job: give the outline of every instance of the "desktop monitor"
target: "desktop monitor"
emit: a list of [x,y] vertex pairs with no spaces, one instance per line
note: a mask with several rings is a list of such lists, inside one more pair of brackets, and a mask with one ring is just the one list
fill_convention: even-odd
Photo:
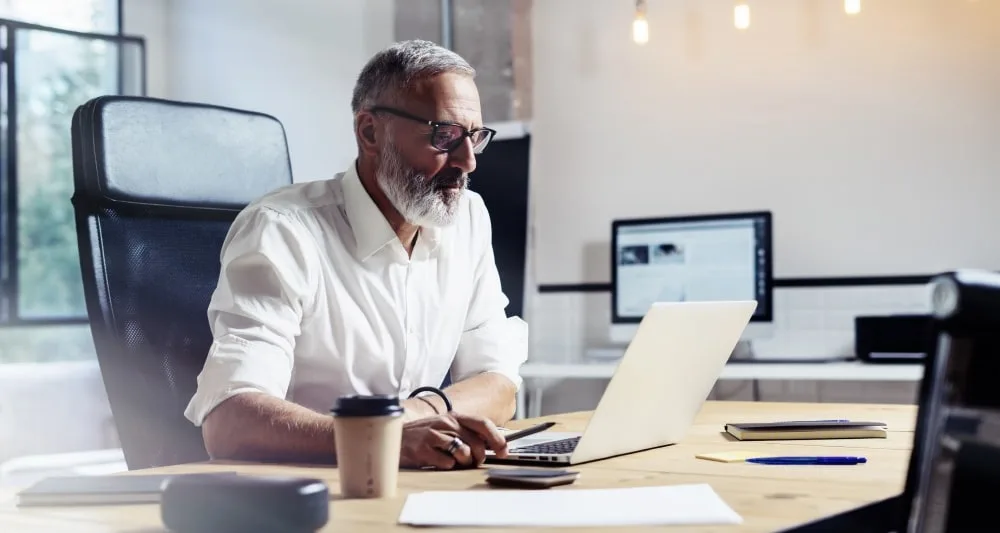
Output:
[[612,224],[612,308],[611,341],[625,344],[632,339],[639,323],[654,301],[669,301],[755,300],[759,304],[741,340],[767,337],[771,335],[773,307],[772,250],[771,212],[756,212],[713,214],[671,217],[614,220]]

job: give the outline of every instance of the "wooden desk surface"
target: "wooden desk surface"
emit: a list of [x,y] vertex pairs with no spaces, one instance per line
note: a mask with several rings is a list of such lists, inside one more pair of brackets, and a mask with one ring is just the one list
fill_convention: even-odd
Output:
[[[707,402],[684,441],[680,444],[577,466],[583,475],[574,485],[549,490],[558,490],[698,483],[709,483],[720,496],[744,518],[743,525],[688,528],[684,531],[748,531],[771,532],[896,494],[903,489],[917,407],[900,405],[779,403],[757,402]],[[450,472],[405,471],[400,474],[400,497],[382,500],[340,500],[336,468],[227,463],[182,465],[131,473],[159,473],[237,470],[245,474],[275,474],[317,477],[327,482],[333,495],[330,521],[324,531],[380,532],[406,529],[396,523],[407,493],[429,490],[487,490],[482,469]],[[0,532],[49,531],[150,533],[164,531],[157,504],[16,509],[12,492],[0,493]],[[890,426],[888,439],[763,442],[737,442],[720,433],[725,422],[823,419],[844,418],[884,421]],[[694,454],[729,450],[749,450],[772,455],[862,455],[868,458],[867,464],[852,466],[774,466],[722,463],[696,459]],[[560,422],[556,430],[581,430],[590,413],[572,413],[541,418]],[[535,420],[519,420],[510,427],[531,425]]]

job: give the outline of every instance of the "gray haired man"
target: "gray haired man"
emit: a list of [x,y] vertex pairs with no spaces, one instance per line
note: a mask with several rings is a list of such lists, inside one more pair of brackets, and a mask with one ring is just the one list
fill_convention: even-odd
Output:
[[339,396],[351,394],[389,394],[405,397],[420,386],[439,386],[449,375],[454,384],[445,390],[454,408],[448,413],[437,395],[406,399],[401,466],[449,468],[480,465],[490,448],[502,458],[508,451],[498,427],[513,416],[520,366],[527,357],[527,327],[518,317],[508,317],[491,244],[491,222],[481,197],[467,189],[468,175],[476,168],[476,158],[495,133],[483,126],[474,69],[457,54],[423,40],[397,43],[374,56],[360,73],[351,101],[358,157],[349,168],[331,179],[298,183],[275,191],[249,205],[236,219],[223,246],[221,275],[208,312],[215,339],[185,415],[202,430],[207,450],[213,458],[252,460],[335,461],[333,420],[326,414]]

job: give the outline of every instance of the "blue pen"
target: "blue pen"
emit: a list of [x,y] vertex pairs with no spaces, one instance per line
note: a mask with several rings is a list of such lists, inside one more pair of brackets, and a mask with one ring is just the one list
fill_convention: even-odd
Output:
[[746,459],[746,462],[768,465],[854,465],[867,462],[866,457],[841,456],[822,456],[818,457],[802,456],[781,456],[777,457],[763,457]]

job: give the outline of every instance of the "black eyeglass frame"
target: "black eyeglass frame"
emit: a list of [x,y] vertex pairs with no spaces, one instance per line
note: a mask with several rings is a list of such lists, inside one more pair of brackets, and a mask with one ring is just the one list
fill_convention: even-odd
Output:
[[[431,146],[440,152],[447,153],[451,152],[458,148],[465,140],[482,131],[488,132],[488,136],[483,143],[482,147],[477,152],[473,143],[473,149],[474,153],[482,153],[494,138],[497,132],[493,128],[484,127],[469,129],[462,125],[454,122],[428,120],[395,108],[384,106],[373,106],[367,110],[372,113],[385,112],[406,119],[426,125],[431,126],[432,130],[429,137]],[[439,129],[444,126],[451,127],[458,127],[463,133],[454,140],[449,148],[443,148],[435,145],[434,141]]]

